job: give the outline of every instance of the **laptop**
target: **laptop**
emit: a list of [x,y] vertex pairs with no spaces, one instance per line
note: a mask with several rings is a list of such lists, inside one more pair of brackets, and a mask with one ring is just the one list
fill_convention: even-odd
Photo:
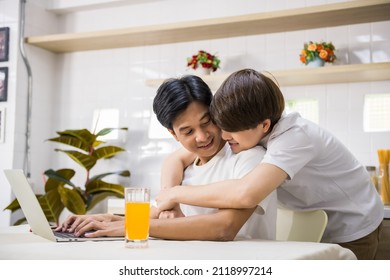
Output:
[[124,240],[124,237],[100,237],[96,238],[78,237],[71,233],[61,232],[55,232],[49,223],[28,181],[22,170],[3,170],[19,203],[32,232],[42,237],[51,241],[60,242],[89,241],[103,241]]

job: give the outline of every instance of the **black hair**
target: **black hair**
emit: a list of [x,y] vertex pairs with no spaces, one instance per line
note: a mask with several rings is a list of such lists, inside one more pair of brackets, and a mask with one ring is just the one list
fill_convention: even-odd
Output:
[[191,103],[197,101],[209,107],[213,97],[210,89],[206,83],[200,78],[194,75],[187,75],[180,78],[172,78],[165,80],[158,90],[153,102],[153,110],[156,115],[159,122],[165,127],[172,130],[172,124],[179,114],[183,112]]

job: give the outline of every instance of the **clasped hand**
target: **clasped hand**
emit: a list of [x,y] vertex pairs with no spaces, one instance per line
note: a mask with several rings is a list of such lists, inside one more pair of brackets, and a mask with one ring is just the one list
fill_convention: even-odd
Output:
[[176,191],[175,188],[165,188],[160,191],[156,198],[157,208],[159,212],[167,211],[168,210],[175,209],[177,205],[177,203],[173,202],[174,192]]

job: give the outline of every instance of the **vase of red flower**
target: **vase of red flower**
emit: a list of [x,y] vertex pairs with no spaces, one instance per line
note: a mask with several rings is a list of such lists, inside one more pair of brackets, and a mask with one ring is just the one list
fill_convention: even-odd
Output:
[[210,68],[198,67],[196,70],[196,72],[200,75],[210,75],[212,71],[212,68]]
[[216,71],[219,68],[220,60],[216,55],[212,55],[206,51],[200,50],[198,53],[188,58],[187,59],[187,67],[199,71],[201,75],[206,75]]

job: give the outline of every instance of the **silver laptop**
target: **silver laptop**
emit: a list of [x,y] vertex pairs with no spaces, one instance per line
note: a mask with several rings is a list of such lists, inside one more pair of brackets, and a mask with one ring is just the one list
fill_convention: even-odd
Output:
[[22,170],[3,170],[18,201],[30,227],[31,227],[32,232],[48,240],[59,242],[82,241],[100,241],[123,240],[125,239],[122,237],[101,237],[97,238],[77,237],[69,233],[55,232],[50,226],[38,201],[27,179]]

